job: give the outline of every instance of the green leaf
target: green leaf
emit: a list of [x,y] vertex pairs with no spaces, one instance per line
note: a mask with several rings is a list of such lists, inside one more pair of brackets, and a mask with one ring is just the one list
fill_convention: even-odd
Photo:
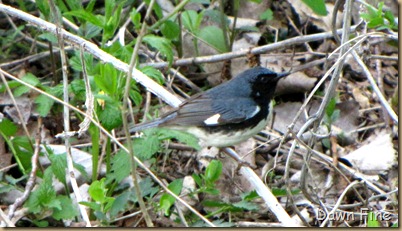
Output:
[[192,177],[196,183],[198,187],[202,187],[202,180],[200,176],[200,175],[194,173],[193,172]]
[[47,32],[45,33],[43,33],[37,37],[46,41],[48,41],[52,43],[56,44],[58,43],[58,39],[57,38],[54,34]]
[[202,202],[202,206],[203,205],[207,207],[216,207],[220,208],[223,207],[230,206],[230,205],[224,202],[216,201],[209,200],[205,200]]
[[94,201],[98,202],[103,203],[105,199],[107,191],[105,188],[104,181],[105,183],[105,178],[103,178],[99,181],[93,181],[88,190],[89,194]]
[[216,50],[221,53],[228,52],[229,50],[225,42],[224,35],[222,29],[219,28],[215,26],[207,26],[203,28],[199,34],[199,38],[201,39],[212,47]]
[[38,0],[34,2],[36,3],[35,4],[43,15],[44,15],[45,19],[48,19],[50,12],[50,8],[47,0]]
[[384,21],[382,17],[375,17],[377,18],[372,18],[367,24],[368,28],[376,28],[376,27],[384,24]]
[[218,180],[221,174],[222,170],[222,164],[220,161],[216,160],[212,160],[206,169],[205,174],[205,180],[212,183]]
[[177,139],[178,141],[186,144],[197,150],[200,150],[201,148],[199,144],[199,140],[194,135],[185,132],[172,129],[163,128],[159,128],[158,127],[157,132],[159,136],[159,139],[163,140],[168,139]]
[[153,155],[160,150],[161,142],[158,138],[157,136],[153,135],[149,136],[147,136],[140,138],[138,138],[134,139],[133,144],[134,155],[141,159],[141,160],[145,160],[149,159]]
[[[157,193],[160,191],[159,186],[155,186],[155,185],[151,177],[146,177],[146,178],[142,180],[139,184],[140,189],[142,197],[152,197]],[[133,203],[137,203],[138,201],[137,194],[136,194],[134,189],[132,189],[130,197],[130,199]]]
[[75,97],[74,99],[77,100],[85,101],[86,97],[86,93],[85,84],[83,79],[76,79],[72,81],[71,82],[69,86],[72,93],[74,93]]
[[[276,196],[277,197],[282,197],[287,196],[287,192],[286,189],[275,188],[271,188],[271,190],[272,194]],[[293,189],[295,190],[291,190],[291,194],[294,195],[296,195],[300,193],[302,191],[299,189]]]
[[[172,196],[170,194],[164,193],[166,194],[163,194],[160,200],[160,205],[159,207],[163,210],[165,215],[167,216],[171,213],[169,211],[172,205],[175,203],[176,199]],[[179,195],[182,189],[183,185],[183,179],[176,179],[169,184],[168,187],[175,195]]]
[[384,17],[386,18],[390,25],[391,26],[393,26],[395,23],[395,18],[392,12],[390,11],[385,11],[384,13]]
[[36,109],[40,116],[45,117],[47,116],[51,109],[55,101],[47,96],[43,95],[38,95],[40,96],[36,97],[34,101],[36,105]]
[[241,197],[243,200],[250,201],[252,200],[260,197],[256,191],[257,190],[255,190],[241,194]]
[[135,105],[141,105],[142,103],[142,99],[143,101],[142,95],[136,90],[131,89],[129,93],[130,97],[130,99],[132,99],[133,100]]
[[134,26],[136,29],[140,29],[141,27],[141,14],[138,12],[137,12],[136,8],[133,8],[130,14],[131,21],[133,22]]
[[203,18],[209,22],[213,22],[219,25],[221,25],[222,21],[221,21],[222,19],[221,18],[223,17],[226,24],[225,26],[228,26],[230,21],[228,20],[227,16],[220,11],[220,10],[211,9],[207,9],[203,11]]
[[182,11],[181,18],[182,22],[185,28],[194,34],[198,34],[200,24],[203,16],[202,13],[198,14],[197,13],[196,11],[191,10],[187,10],[183,12]]
[[14,136],[17,131],[17,126],[12,122],[8,119],[7,118],[3,118],[0,122],[0,131],[3,135],[8,136]]
[[83,9],[79,10],[77,10],[64,13],[63,15],[68,16],[74,16],[88,22],[92,23],[92,24],[97,26],[103,28],[105,21],[104,17],[99,15],[96,16],[92,13],[88,12]]
[[66,181],[66,174],[67,164],[66,159],[66,155],[65,153],[63,154],[56,155],[54,154],[49,156],[50,161],[51,163],[51,167],[52,171],[56,178],[66,186],[67,182]]
[[62,209],[55,208],[53,211],[52,217],[58,220],[73,219],[74,217],[79,215],[77,208],[76,209],[75,205],[70,198],[64,195],[59,195],[58,197],[57,195],[57,200],[60,201],[60,202]]
[[153,67],[149,66],[145,66],[145,67],[140,68],[141,72],[143,72],[143,73],[157,82],[162,85],[163,83],[164,85],[165,80],[161,72],[157,69]]
[[336,105],[336,98],[332,98],[328,104],[328,105],[326,109],[326,113],[329,117],[334,113]]
[[[131,191],[126,191],[116,197],[111,208],[110,209],[110,213],[111,217],[113,217],[117,216],[118,213],[123,211],[127,208],[129,200],[130,192]],[[142,196],[144,196],[143,194]]]
[[157,50],[163,55],[164,55],[169,63],[170,66],[173,61],[173,50],[171,42],[167,39],[162,37],[155,36],[155,35],[150,34],[145,36],[144,35],[143,41],[149,45],[150,46]]
[[97,86],[106,93],[111,96],[118,94],[116,93],[120,93],[121,89],[118,88],[118,73],[116,69],[110,64],[105,64],[100,66],[100,74],[95,75],[94,80]]
[[14,156],[16,159],[19,166],[19,167],[24,174],[29,174],[28,172],[31,168],[32,165],[31,160],[33,154],[32,141],[30,141],[29,137],[25,136],[16,136],[11,140],[11,144],[13,147],[15,152],[13,152]]
[[109,131],[119,126],[121,126],[122,122],[121,107],[121,103],[114,100],[110,97],[106,95],[97,94],[94,98],[99,99],[105,100],[105,103],[103,109],[99,108],[98,113],[98,117],[104,127]]
[[56,192],[53,187],[52,184],[52,173],[50,169],[46,169],[44,175],[42,183],[39,185],[38,189],[32,192],[29,197],[25,205],[31,213],[38,213],[45,209],[54,208],[61,209],[61,205],[59,200],[56,199]]
[[114,180],[118,183],[119,183],[130,174],[131,167],[130,165],[130,161],[128,153],[122,150],[121,150],[112,158],[111,163],[111,168],[110,173],[106,175],[107,180],[106,183],[110,183]]
[[328,13],[326,9],[325,2],[324,0],[301,0],[309,7],[318,15],[322,16],[326,16]]
[[260,19],[263,20],[272,20],[273,18],[273,13],[271,9],[267,9],[267,10],[263,12],[260,16]]
[[161,32],[165,38],[172,40],[178,40],[178,39],[180,35],[180,26],[176,23],[172,21],[168,20],[162,24],[161,28]]
[[115,200],[115,198],[111,197],[106,197],[104,202],[104,206],[103,211],[109,211],[111,208]]
[[220,193],[221,192],[217,189],[211,188],[207,188],[203,190],[204,193],[214,195],[219,195]]
[[328,138],[324,138],[323,140],[322,138],[322,143],[325,148],[329,149],[331,146],[330,140]]
[[80,204],[84,205],[90,208],[95,211],[100,211],[101,209],[101,205],[99,203],[95,202],[89,202],[83,201],[78,204]]
[[[31,85],[36,86],[39,84],[40,84],[40,80],[37,77],[30,73],[28,73],[20,79],[23,81]],[[15,87],[14,94],[17,98],[25,93],[29,92],[31,88],[27,86],[23,85],[22,85],[16,88]]]
[[104,28],[104,35],[103,39],[107,39],[106,40],[112,37],[116,31],[119,25],[120,19],[121,17],[122,5],[121,1],[118,5],[114,0],[108,0],[105,2],[111,2],[112,8],[113,6],[114,11],[110,12],[113,14],[109,16],[106,16],[106,20],[107,20],[106,24]]
[[335,109],[335,110],[331,116],[331,122],[333,122],[337,120],[339,118],[340,114],[340,110],[339,109]]
[[252,202],[246,201],[241,201],[236,203],[235,203],[232,205],[238,208],[252,211],[257,211],[259,209],[258,205]]

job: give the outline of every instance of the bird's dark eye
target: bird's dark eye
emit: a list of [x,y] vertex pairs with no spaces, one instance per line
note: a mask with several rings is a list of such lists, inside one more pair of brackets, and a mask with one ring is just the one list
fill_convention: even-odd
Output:
[[259,77],[258,75],[257,82],[262,83],[264,84],[269,82],[270,78],[273,78],[270,76],[264,75],[260,75]]

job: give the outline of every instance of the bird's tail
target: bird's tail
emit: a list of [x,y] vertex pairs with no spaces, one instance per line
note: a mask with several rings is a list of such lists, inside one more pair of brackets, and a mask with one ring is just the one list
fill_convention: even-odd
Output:
[[160,118],[147,122],[139,124],[130,125],[129,131],[131,134],[136,132],[151,128],[156,127],[170,120],[175,117],[175,113],[174,113],[167,116]]

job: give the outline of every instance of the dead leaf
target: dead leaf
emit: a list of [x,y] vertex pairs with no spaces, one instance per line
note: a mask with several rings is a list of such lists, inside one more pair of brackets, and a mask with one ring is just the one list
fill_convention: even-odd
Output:
[[347,160],[353,167],[366,174],[370,174],[374,175],[390,169],[394,164],[397,164],[396,153],[393,147],[392,139],[391,138],[391,134],[383,130],[379,134],[375,134],[370,137],[368,143],[364,145],[356,150],[342,157],[342,159]]

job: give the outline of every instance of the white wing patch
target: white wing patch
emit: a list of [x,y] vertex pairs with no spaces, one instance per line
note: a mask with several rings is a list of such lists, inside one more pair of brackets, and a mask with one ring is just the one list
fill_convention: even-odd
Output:
[[248,116],[247,115],[247,119],[249,119],[255,116],[261,109],[261,108],[257,105],[254,111]]
[[205,124],[208,125],[218,125],[219,123],[218,121],[221,116],[220,114],[216,114],[210,117],[205,120],[204,121]]

